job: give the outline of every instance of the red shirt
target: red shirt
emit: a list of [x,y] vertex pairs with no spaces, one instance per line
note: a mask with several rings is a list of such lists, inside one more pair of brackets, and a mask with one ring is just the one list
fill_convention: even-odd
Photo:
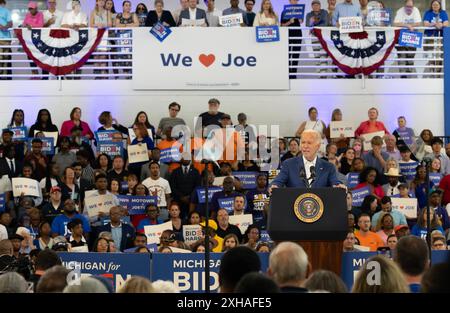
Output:
[[355,132],[355,137],[359,137],[363,134],[375,132],[380,131],[385,131],[385,134],[389,134],[389,132],[386,128],[383,122],[375,121],[375,123],[371,123],[368,119],[368,121],[362,122]]
[[443,189],[442,205],[446,206],[449,202],[450,204],[450,175],[447,175],[443,177],[439,184],[439,189]]

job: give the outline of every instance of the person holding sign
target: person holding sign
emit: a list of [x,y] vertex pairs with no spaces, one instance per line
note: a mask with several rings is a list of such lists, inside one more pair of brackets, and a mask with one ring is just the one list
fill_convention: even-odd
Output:
[[368,166],[361,173],[359,177],[359,184],[355,186],[355,190],[363,188],[368,186],[370,189],[372,195],[376,197],[379,202],[383,196],[384,198],[384,192],[382,187],[379,183],[379,173],[375,168]]
[[[31,126],[29,130],[28,137],[32,138],[35,137],[36,132],[50,132],[54,133],[54,132],[58,133],[58,127],[52,123],[51,115],[49,111],[46,109],[41,109],[38,113],[35,123]],[[57,141],[55,140],[54,144],[57,145]]]
[[176,169],[180,167],[179,161],[181,160],[181,155],[183,151],[183,146],[176,139],[172,137],[172,130],[173,128],[169,126],[165,128],[164,133],[165,138],[158,143],[157,148],[160,149],[161,153],[160,161],[169,165],[169,173],[171,173]]
[[118,123],[116,119],[112,117],[112,116],[111,112],[107,111],[103,111],[100,115],[98,119],[99,122],[102,126],[98,128],[97,132],[98,131],[111,131],[115,130],[123,134],[127,135],[128,133],[128,129],[124,126]]
[[13,112],[10,122],[7,126],[8,128],[12,128],[25,127],[24,120],[24,111],[21,109],[15,109]]
[[[345,149],[349,147],[350,145],[350,138],[346,138],[346,137],[342,132],[339,137],[340,138],[331,138],[331,130],[333,122],[342,122],[343,120],[343,115],[341,110],[339,109],[334,109],[331,116],[331,120],[330,124],[326,127],[325,131],[325,135],[328,141],[336,144],[338,148],[338,155],[339,155],[346,150]],[[347,173],[342,173],[345,174]]]
[[340,27],[339,22],[339,18],[346,17],[356,17],[361,16],[360,6],[351,2],[354,0],[344,0],[344,2],[337,4],[333,13],[332,20],[332,26],[334,26],[338,28]]
[[[132,126],[136,137],[132,142],[129,142],[129,145],[146,145],[148,155],[148,159],[151,159],[152,153],[153,148],[154,150],[154,141],[150,137],[147,128],[144,123],[138,123]],[[142,167],[148,162],[144,161],[136,162],[131,162],[134,160],[129,160],[130,164],[128,165],[128,169],[130,173],[134,174],[138,177],[142,176],[141,175]],[[128,152],[130,153],[130,148]]]
[[74,107],[76,108],[73,108],[70,114],[70,120],[64,121],[61,127],[61,132],[60,136],[65,137],[70,137],[71,135],[71,131],[74,126],[77,126],[82,128],[82,136],[87,138],[89,139],[93,139],[94,135],[92,131],[87,123],[81,120],[81,109],[78,107]]
[[[302,39],[298,39],[298,37],[302,37],[302,29],[289,29],[289,60],[290,58],[289,65],[290,79],[295,79],[296,77],[295,73],[297,72],[297,67],[299,63],[298,59],[300,56],[299,52],[301,48]],[[281,15],[281,26],[288,27],[294,27],[299,28],[303,22],[303,17],[299,19],[300,18],[294,17],[290,18],[286,18],[286,11],[284,10]],[[298,5],[299,0],[289,0],[289,5]],[[304,17],[304,5],[302,11]]]
[[440,224],[435,211],[434,210],[430,210],[430,214],[428,217],[427,213],[427,209],[423,208],[418,215],[417,223],[412,227],[411,231],[411,235],[413,235],[421,238],[426,241],[427,231],[427,218],[430,217],[430,225],[432,232],[433,230],[437,230],[440,231],[445,237],[445,232],[444,230]]
[[181,11],[179,17],[178,21],[177,26],[194,26],[209,27],[208,23],[206,13],[203,9],[197,8],[198,0],[188,0],[188,8]]
[[378,108],[377,110],[374,106],[368,110],[368,120],[361,123],[357,129],[355,131],[355,137],[359,138],[366,134],[382,131],[384,130],[385,134],[389,134],[389,132],[385,126],[383,122],[377,120],[379,115]]
[[239,7],[239,0],[230,0],[230,7],[224,10],[223,9],[222,15],[224,16],[236,14],[242,14],[243,20],[243,24],[242,22],[241,26],[245,26],[248,25],[247,15],[245,11],[240,8]]
[[263,0],[261,4],[261,11],[256,14],[253,26],[264,26],[279,25],[278,18],[278,17],[274,11],[273,8],[272,4],[270,0]]
[[148,204],[146,207],[146,211],[147,217],[141,220],[136,228],[137,232],[141,233],[145,233],[145,226],[154,225],[158,225],[163,223],[163,220],[159,218],[159,211],[158,207],[154,204]]

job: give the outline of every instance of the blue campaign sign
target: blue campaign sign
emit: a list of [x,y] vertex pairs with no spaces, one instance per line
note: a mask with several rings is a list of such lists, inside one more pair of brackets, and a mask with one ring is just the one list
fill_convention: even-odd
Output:
[[180,147],[170,147],[172,148],[162,149],[160,152],[160,162],[167,163],[175,162],[179,162],[181,159],[181,154],[179,148]]
[[123,156],[123,152],[124,150],[123,146],[123,142],[101,141],[98,142],[97,150],[99,154],[103,154],[104,153],[111,157],[112,158],[115,156],[120,155],[118,156]]
[[59,255],[65,267],[79,273],[81,277],[85,276],[96,275],[102,276],[111,280],[112,285],[116,291],[122,287],[126,280],[134,276],[141,276],[151,280],[151,255],[144,253],[128,254],[130,253],[88,253],[60,252]]
[[[205,271],[204,273],[205,262],[203,253],[154,253],[152,263],[152,277],[153,281],[160,280],[168,280],[173,282],[180,292],[191,293],[199,293],[205,291],[204,281]],[[210,288],[211,292],[217,292],[219,286],[218,275],[220,264],[220,259],[224,253],[210,253]],[[261,261],[261,271],[265,273],[268,267],[268,253],[258,253]]]
[[[197,191],[198,201],[200,203],[205,203],[206,197],[205,198],[206,193],[204,188],[202,187],[198,188],[197,187],[196,193]],[[217,192],[223,191],[221,187],[212,186],[208,188],[208,200],[211,201],[213,195]]]
[[224,208],[229,212],[227,213],[231,213],[233,212],[234,202],[234,197],[229,197],[231,198],[222,198],[218,199],[219,207],[220,208]]
[[415,32],[404,29],[403,28],[400,32],[399,39],[399,45],[402,46],[412,47],[417,48],[421,48],[422,46],[423,38],[423,34],[420,32]]
[[349,290],[351,290],[352,287],[357,274],[362,265],[366,262],[366,260],[373,256],[377,254],[376,252],[344,252],[342,258],[342,264],[341,277]]
[[126,181],[122,181],[121,183],[121,187],[122,191],[128,191],[128,182]]
[[352,192],[353,200],[353,206],[356,207],[360,207],[363,202],[363,201],[366,196],[371,194],[370,187],[368,186],[365,187],[353,190]]
[[120,205],[126,208],[127,208],[129,216],[130,215],[145,214],[145,207],[150,204],[157,204],[157,196],[140,196],[122,195],[118,195],[117,198],[119,199]]
[[292,5],[285,5],[282,14],[282,19],[287,20],[292,18],[296,18],[302,20],[304,19],[305,9],[305,5],[303,4],[296,4]]
[[260,241],[263,242],[270,242],[273,240],[270,237],[270,236],[267,231],[268,230],[262,230],[260,234]]
[[359,173],[355,172],[351,172],[347,174],[347,178],[348,182],[347,187],[349,188],[353,188],[357,185],[359,184]]
[[[53,155],[55,154],[54,139],[55,138],[50,138],[44,137],[46,138],[38,138],[39,139],[42,141],[42,153],[48,155]],[[32,144],[32,140],[37,138],[35,138],[28,138],[27,147],[29,152],[30,151],[31,151]]]
[[5,203],[6,199],[5,198],[5,194],[3,193],[4,194],[0,194],[0,212],[6,211],[5,210]]
[[158,22],[148,31],[156,38],[161,42],[163,42],[171,33],[172,32],[170,28],[169,27],[165,27],[162,23]]
[[112,141],[113,137],[113,134],[117,132],[118,131],[112,130],[102,130],[104,131],[99,131],[95,132],[95,137],[97,142],[99,142]]
[[[146,244],[146,246],[152,254],[153,253],[158,251],[157,243],[151,243],[153,244]],[[137,248],[138,247],[132,247],[134,248],[130,248],[123,251],[125,253],[137,253],[135,252]]]
[[13,140],[20,141],[25,141],[27,137],[27,127],[13,127],[9,128],[13,133]]
[[280,36],[279,27],[277,26],[258,26],[254,29],[256,29],[256,41],[259,42],[273,42],[280,41]]
[[438,173],[430,173],[429,176],[430,181],[436,186],[438,186],[442,178],[442,174]]
[[410,163],[399,163],[399,165],[400,173],[406,177],[406,181],[407,179],[409,181],[414,179],[416,174],[416,167],[417,167],[419,163],[417,162],[414,162]]
[[232,175],[240,180],[244,189],[256,189],[256,183],[257,175],[260,173],[256,172],[232,172]]

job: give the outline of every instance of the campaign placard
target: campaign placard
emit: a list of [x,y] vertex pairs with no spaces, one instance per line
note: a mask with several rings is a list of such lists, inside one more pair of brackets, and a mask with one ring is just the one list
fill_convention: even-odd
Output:
[[365,187],[353,190],[352,193],[353,201],[352,205],[355,207],[359,207],[362,205],[363,201],[366,196],[371,194],[370,187],[368,186]]
[[339,20],[339,29],[340,33],[350,33],[363,32],[363,24],[362,17],[358,16],[353,16],[349,17],[340,17]]
[[393,197],[391,198],[392,202],[392,209],[398,210],[406,216],[406,218],[410,218],[413,219],[417,218],[417,209],[418,203],[416,198],[401,198]]
[[200,225],[183,225],[183,235],[184,241],[187,245],[191,245],[203,237],[202,228]]
[[13,141],[25,141],[27,137],[27,127],[12,127],[8,129],[13,132]]
[[256,183],[258,172],[232,172],[232,175],[240,180],[243,189],[256,189]]
[[354,137],[354,133],[356,128],[354,123],[349,121],[331,121],[330,124],[330,138],[340,138],[342,134],[345,138],[347,138]]
[[58,140],[59,133],[57,132],[44,132],[37,130],[35,130],[33,136],[36,137],[36,134],[39,133],[43,133],[45,138],[52,138],[55,140],[53,141],[55,145],[57,144]]
[[273,180],[277,177],[280,172],[280,169],[273,169],[269,171],[268,172],[268,183],[271,184]]
[[[154,244],[146,244],[145,247],[152,253],[157,252],[158,250],[158,248],[157,244],[153,243]],[[136,253],[136,249],[138,249],[138,247],[134,247],[132,248],[126,249],[122,252],[127,253]]]
[[86,209],[89,216],[89,217],[93,217],[97,216],[101,212],[108,214],[110,209],[115,206],[114,196],[111,194],[105,194],[107,195],[92,196],[86,197],[85,200],[85,211]]
[[128,161],[130,164],[135,163],[144,162],[148,162],[149,160],[147,145],[145,144],[136,144],[134,145],[129,145],[128,148]]
[[3,194],[0,194],[0,212],[4,212],[5,211],[5,207],[6,199],[4,192]]
[[304,20],[305,10],[305,5],[303,4],[294,4],[292,5],[284,5],[284,8],[282,13],[283,19],[287,20],[292,18],[296,18],[300,20]]
[[429,178],[432,183],[436,186],[438,186],[442,178],[442,174],[440,173],[429,173]]
[[229,15],[219,16],[219,24],[224,27],[234,27],[241,26],[241,25],[243,22],[243,18],[242,13],[236,13],[238,14],[233,14]]
[[366,19],[369,26],[390,26],[391,22],[391,10],[389,9],[373,9],[368,11],[368,14]]
[[410,31],[406,29],[402,29],[399,36],[399,40],[398,42],[400,46],[412,47],[417,48],[422,48],[423,40],[423,33],[419,32]]
[[[371,141],[374,137],[378,136],[382,138],[383,139],[385,135],[385,131],[379,131],[377,132],[367,133],[362,135],[362,136],[364,139],[364,149],[365,151],[369,151],[372,150],[372,146]],[[385,145],[384,140],[383,142],[383,148]]]
[[244,214],[242,215],[230,215],[229,218],[229,223],[237,226],[240,230],[242,234],[244,234],[248,227],[248,226],[253,224],[253,215],[251,214]]
[[173,147],[165,149],[162,149],[160,152],[160,162],[166,163],[179,162],[181,159],[180,147],[178,146],[173,146]]
[[347,174],[347,187],[350,188],[354,188],[355,186],[359,184],[359,173],[355,172],[351,172]]
[[13,197],[20,197],[22,194],[26,196],[31,196],[40,197],[41,195],[39,184],[40,183],[36,180],[27,178],[22,178],[14,177],[11,179],[12,183]]
[[[38,138],[39,139],[42,141],[42,153],[46,155],[54,155],[55,153],[55,151],[54,138]],[[27,147],[28,151],[31,151],[32,147],[32,141],[37,138],[34,138],[28,138]]]
[[115,130],[103,130],[99,131],[96,131],[95,134],[95,138],[97,142],[111,142],[113,139],[113,134],[117,132],[119,132]]
[[122,195],[118,195],[117,197],[120,203],[120,205],[127,209],[129,215],[145,214],[145,209],[149,204],[153,204],[157,205],[157,196],[142,196]]
[[118,142],[106,141],[101,141],[103,142],[98,142],[97,149],[98,153],[101,154],[105,154],[111,157],[112,158],[115,156],[123,156],[123,151],[124,151],[123,147],[123,143],[122,141]]
[[162,224],[154,225],[150,225],[144,226],[144,230],[145,234],[147,237],[147,243],[150,244],[154,243],[159,244],[160,242],[160,237],[163,231],[168,230],[173,230],[173,226],[171,221]]
[[[200,187],[196,189],[196,190],[198,198],[198,203],[205,203],[206,197],[205,198],[206,193],[204,188]],[[217,192],[219,192],[223,190],[221,187],[212,186],[208,188],[208,200],[211,201],[213,195]]]
[[231,197],[227,198],[222,198],[218,199],[219,207],[219,208],[223,208],[227,210],[229,212],[227,213],[232,213],[234,209],[234,197]]
[[405,177],[407,181],[411,181],[415,178],[416,174],[416,169],[419,164],[418,162],[404,163],[399,162],[399,165],[400,173],[405,176]]
[[256,26],[255,31],[256,29],[256,41],[259,42],[275,42],[280,41],[280,36],[279,27],[277,26]]
[[172,32],[169,27],[164,26],[162,23],[158,22],[150,29],[150,33],[157,39],[161,42],[163,42],[171,33]]

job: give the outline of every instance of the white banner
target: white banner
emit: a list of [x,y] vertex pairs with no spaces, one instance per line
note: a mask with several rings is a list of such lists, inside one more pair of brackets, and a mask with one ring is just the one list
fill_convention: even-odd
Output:
[[342,133],[343,136],[347,138],[351,137],[354,137],[355,128],[355,124],[353,122],[347,121],[331,121],[330,124],[330,138],[340,138]]
[[133,88],[139,90],[289,90],[288,38],[287,28],[280,28],[280,41],[265,43],[257,43],[255,29],[250,27],[238,28],[221,27],[201,28],[182,27],[172,29],[171,35],[161,42],[148,32],[148,28],[134,28],[133,33]]
[[[379,132],[375,132],[363,134],[361,135],[364,139],[364,150],[367,151],[372,150],[371,140],[375,137],[378,136],[384,139],[385,133],[384,131],[377,131]],[[383,139],[383,147],[385,147],[385,144]]]
[[229,223],[237,226],[240,230],[243,235],[247,229],[249,225],[253,224],[253,215],[251,214],[244,214],[242,215],[230,215],[229,218]]
[[128,159],[130,164],[140,162],[145,162],[149,161],[148,151],[147,146],[146,144],[137,144],[135,145],[129,145],[128,148]]
[[412,219],[417,218],[417,209],[418,203],[416,198],[397,198],[393,197],[391,198],[392,202],[392,209],[398,210],[398,211],[402,213],[407,217],[405,218],[410,218]]
[[173,226],[171,221],[161,224],[144,226],[144,230],[145,234],[147,237],[147,244],[151,244],[154,243],[159,244],[160,242],[160,238],[163,231],[168,230],[173,230]]
[[233,27],[240,26],[243,22],[243,18],[242,13],[237,13],[239,14],[234,14],[222,16],[219,17],[219,23],[221,26],[228,27]]
[[190,245],[201,239],[202,235],[202,227],[199,225],[183,225],[183,234],[184,242],[188,245]]
[[15,197],[19,197],[23,194],[25,196],[30,196],[41,197],[41,193],[39,185],[39,182],[33,179],[25,178],[12,178],[12,184],[13,196]]
[[94,196],[86,197],[85,200],[85,211],[86,209],[89,216],[89,217],[93,217],[97,216],[101,212],[108,214],[111,207],[115,206],[114,201],[114,196],[111,194],[105,194],[107,195]]
[[349,17],[343,17],[339,18],[339,31],[342,33],[348,33],[363,32],[363,25],[362,18],[358,16],[353,16]]

